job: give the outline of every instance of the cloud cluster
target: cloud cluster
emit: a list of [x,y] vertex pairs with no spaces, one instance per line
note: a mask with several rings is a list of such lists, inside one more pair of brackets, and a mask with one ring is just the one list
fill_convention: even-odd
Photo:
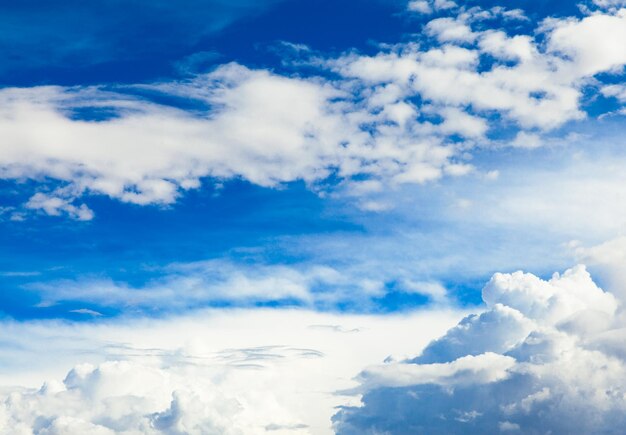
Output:
[[[51,382],[44,385],[37,391],[15,391],[6,399],[0,412],[0,426],[6,434],[100,434],[131,433],[208,434],[240,434],[261,432],[252,423],[241,418],[241,404],[201,377],[192,378],[169,371],[128,362],[107,362],[95,367],[88,364],[79,365],[69,372],[63,382]],[[276,409],[266,409],[274,415],[280,414]]]
[[[585,115],[580,106],[581,89],[595,74],[620,68],[626,61],[626,51],[620,41],[626,37],[626,9],[614,14],[597,14],[580,19],[554,19],[545,21],[539,30],[546,42],[540,43],[536,37],[524,34],[510,35],[501,29],[475,30],[475,24],[490,18],[481,10],[461,11],[453,17],[442,17],[431,20],[425,25],[425,33],[438,43],[426,50],[420,44],[402,44],[372,56],[350,55],[335,61],[334,66],[342,75],[356,78],[376,88],[381,100],[385,97],[391,102],[418,96],[432,106],[432,111],[447,120],[457,123],[456,132],[465,135],[482,135],[475,122],[489,118],[489,114],[495,112],[525,128],[544,130],[553,129],[571,120],[582,119]],[[460,122],[456,112],[450,112],[451,107],[462,109],[465,120]]]
[[440,338],[428,345],[418,357],[368,368],[360,374],[360,391],[364,393],[362,406],[344,408],[333,418],[338,434],[411,433],[419,432],[434,433],[619,433],[625,424],[626,396],[626,363],[622,340],[626,331],[617,298],[597,287],[584,267],[578,266],[546,281],[526,273],[496,274],[482,291],[487,310],[481,314],[470,315]]
[[[473,170],[467,152],[478,145],[489,146],[489,131],[501,124],[523,132],[516,144],[531,147],[541,143],[531,131],[546,131],[586,116],[581,106],[582,89],[600,72],[616,72],[626,61],[623,44],[626,14],[623,10],[595,14],[579,19],[552,19],[542,23],[536,36],[521,34],[511,35],[501,28],[486,29],[479,24],[508,14],[504,8],[466,10],[437,0],[432,7],[453,13],[430,20],[414,41],[384,48],[376,55],[347,54],[334,59],[314,58],[307,63],[318,67],[317,76],[289,76],[235,64],[222,65],[212,72],[181,81],[114,89],[45,87],[0,90],[0,131],[4,139],[0,154],[0,177],[4,179],[35,179],[40,186],[25,208],[54,215],[65,214],[75,219],[90,220],[94,215],[79,199],[86,194],[97,194],[136,204],[171,204],[185,190],[197,188],[205,178],[224,180],[236,178],[269,187],[302,179],[316,191],[325,183],[344,182],[356,196],[407,183],[422,183],[448,175],[463,175]],[[381,205],[364,203],[364,208],[379,210]]]
[[123,433],[128,434],[306,434],[319,435],[332,433],[330,418],[336,406],[355,402],[352,398],[334,394],[336,390],[354,387],[351,377],[364,364],[384,358],[387,351],[406,352],[410,326],[417,326],[422,332],[410,342],[424,345],[434,336],[454,324],[462,314],[454,311],[425,312],[404,316],[371,317],[329,314],[292,310],[222,310],[187,312],[184,316],[156,319],[124,319],[113,322],[72,324],[52,321],[28,322],[0,321],[0,330],[6,339],[0,350],[2,388],[0,392],[0,434],[57,434],[70,435]]

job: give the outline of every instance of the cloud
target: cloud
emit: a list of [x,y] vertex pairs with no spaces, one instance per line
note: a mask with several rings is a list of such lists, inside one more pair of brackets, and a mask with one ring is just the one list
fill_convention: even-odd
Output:
[[[335,61],[335,69],[343,75],[360,79],[374,86],[396,86],[404,97],[418,96],[437,107],[456,107],[467,111],[468,105],[477,114],[485,116],[489,111],[497,111],[523,128],[549,130],[560,126],[569,121],[584,118],[584,112],[580,109],[581,90],[589,78],[603,71],[615,71],[626,62],[626,50],[611,35],[623,33],[625,13],[591,15],[580,19],[553,19],[542,25],[540,33],[548,42],[544,45],[530,35],[509,35],[500,29],[474,30],[471,23],[480,15],[475,11],[434,19],[426,24],[425,32],[439,40],[442,45],[425,49],[416,44],[401,44],[372,56],[350,55]],[[486,66],[478,61],[487,55],[492,57],[492,65]]]
[[[151,90],[213,107],[208,113],[197,114],[132,98],[91,89],[74,90],[57,88],[25,89],[6,89],[0,92],[3,108],[0,118],[0,126],[9,145],[0,157],[0,175],[6,179],[45,177],[63,182],[63,187],[32,197],[28,207],[56,214],[63,212],[81,220],[90,217],[88,209],[70,202],[84,193],[99,194],[136,204],[168,204],[174,202],[181,191],[198,187],[202,178],[226,179],[241,178],[258,185],[270,187],[301,179],[312,185],[335,173],[346,180],[358,175],[391,180],[395,175],[398,182],[423,182],[441,177],[444,170],[465,167],[461,162],[452,162],[454,147],[433,136],[415,137],[406,135],[407,126],[388,124],[392,120],[399,121],[400,112],[389,107],[387,112],[375,115],[351,102],[345,92],[319,80],[282,77],[262,70],[251,70],[233,63],[190,82],[158,85]],[[86,105],[98,108],[114,107],[114,118],[91,121],[72,119],[67,114]],[[413,111],[408,104],[404,110]]]
[[[334,394],[338,390],[356,386],[351,378],[364,362],[373,362],[386,356],[389,351],[402,354],[409,344],[425,345],[433,336],[444,331],[460,317],[461,313],[454,310],[414,313],[408,316],[358,316],[318,313],[300,310],[213,310],[189,312],[182,316],[157,319],[128,319],[81,324],[52,321],[21,322],[1,321],[0,328],[5,338],[0,354],[3,367],[0,397],[0,434],[31,433],[77,435],[87,433],[184,434],[331,434],[330,419],[336,405],[353,403],[353,398]],[[417,336],[412,328],[420,330]]]
[[[307,51],[307,68],[316,68],[314,74],[286,75],[231,63],[184,80],[123,87],[45,87],[0,89],[0,127],[6,144],[0,154],[0,177],[9,180],[35,179],[38,188],[25,208],[88,221],[94,214],[80,199],[86,195],[103,195],[128,203],[165,205],[174,203],[186,190],[198,188],[204,182],[240,179],[269,188],[301,180],[317,192],[371,180],[389,188],[467,174],[476,168],[470,162],[472,150],[494,145],[489,133],[503,126],[518,132],[520,138],[527,139],[586,116],[581,103],[582,90],[588,90],[594,76],[602,72],[615,73],[626,60],[622,45],[614,42],[624,26],[624,12],[606,12],[580,18],[550,19],[537,28],[538,35],[508,35],[504,29],[483,29],[475,23],[508,13],[503,7],[488,10],[470,9],[430,20],[414,41],[385,47],[371,57],[352,52],[332,59]],[[381,204],[361,200],[364,209],[381,210]],[[521,140],[511,145],[539,146],[540,140]],[[440,41],[434,45],[428,42],[428,34]],[[440,1],[432,7],[448,10]]]
[[360,374],[360,391],[364,392],[361,406],[343,408],[334,418],[337,434],[407,433],[412,432],[443,433],[495,433],[506,432],[533,433],[619,433],[624,424],[626,360],[616,341],[605,338],[606,332],[625,331],[619,300],[596,286],[584,266],[577,266],[546,281],[526,273],[495,274],[482,291],[487,310],[481,314],[468,316],[442,337],[430,343],[417,358],[369,367]]
[[430,14],[434,11],[438,12],[447,10],[455,8],[458,6],[454,1],[448,0],[413,0],[408,3],[407,8],[409,11],[424,14]]
[[47,214],[53,216],[58,216],[64,213],[70,217],[77,220],[86,221],[93,219],[94,215],[92,210],[88,208],[84,203],[79,206],[71,204],[70,201],[57,196],[50,196],[40,192],[38,192],[31,197],[25,205],[25,208],[35,210],[42,210]]
[[598,14],[587,17],[580,21],[564,20],[548,23],[552,28],[548,36],[548,49],[553,52],[568,56],[572,61],[562,70],[572,69],[571,75],[586,76],[595,74],[601,71],[609,71],[613,69],[621,68],[626,61],[626,49],[619,41],[626,39],[626,9],[622,9],[614,15]]
[[424,0],[413,0],[415,1],[410,1],[407,6],[408,11],[423,13],[421,14],[428,14],[432,13],[432,9],[431,6],[428,1]]
[[467,42],[471,43],[475,40],[475,36],[470,27],[464,23],[454,19],[445,17],[447,18],[439,18],[431,21],[427,24],[426,29],[427,34],[436,37],[438,41],[442,43],[449,42]]
[[[142,285],[134,286],[107,278],[86,276],[72,279],[45,281],[32,281],[24,287],[39,296],[40,300],[37,306],[43,308],[63,303],[91,304],[104,310],[163,312],[177,311],[200,306],[223,304],[238,306],[250,306],[255,304],[274,303],[312,307],[325,310],[341,307],[364,311],[384,309],[384,298],[391,293],[408,297],[421,296],[422,304],[434,304],[438,306],[450,306],[452,302],[445,287],[437,281],[420,282],[414,281],[410,270],[377,270],[364,272],[357,264],[347,264],[340,267],[333,267],[307,262],[291,264],[250,264],[222,259],[182,264],[173,264],[154,271],[157,276]],[[72,312],[88,314],[91,310],[80,309]]]
[[587,247],[583,246],[580,242],[576,241],[571,242],[570,245],[577,260],[589,265],[602,279],[606,288],[618,296],[622,301],[626,300],[626,269],[623,268],[626,261],[626,236],[620,236],[602,243],[595,246]]
[[[624,104],[626,103],[626,85],[614,84],[605,86],[601,89],[601,93],[606,97],[615,98],[619,103]],[[625,113],[626,108],[622,107],[621,109],[621,113]]]

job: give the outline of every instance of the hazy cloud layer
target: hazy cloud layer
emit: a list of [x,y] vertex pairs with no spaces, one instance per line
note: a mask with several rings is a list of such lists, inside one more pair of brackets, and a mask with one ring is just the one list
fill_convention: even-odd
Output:
[[39,281],[35,277],[33,282],[24,285],[26,290],[37,294],[40,299],[38,306],[43,308],[66,302],[88,304],[92,307],[119,310],[123,312],[172,312],[210,304],[227,304],[235,306],[246,306],[269,302],[303,306],[331,311],[339,306],[350,307],[360,312],[380,309],[380,300],[390,293],[421,301],[423,305],[438,306],[451,306],[453,302],[444,286],[435,280],[420,280],[415,278],[410,269],[378,270],[365,271],[361,265],[355,264],[333,267],[310,263],[282,264],[250,264],[218,259],[192,263],[173,264],[160,269],[157,277],[140,286],[105,278],[87,276],[75,279]]

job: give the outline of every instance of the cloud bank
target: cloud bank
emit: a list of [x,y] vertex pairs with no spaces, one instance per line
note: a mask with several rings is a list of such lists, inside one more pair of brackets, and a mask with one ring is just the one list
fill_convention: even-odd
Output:
[[[508,13],[506,9],[465,9],[437,1],[431,6],[451,13],[430,20],[412,42],[383,47],[373,56],[350,53],[334,58],[313,55],[303,63],[317,75],[290,75],[231,63],[185,81],[165,82],[124,88],[80,87],[7,88],[0,90],[0,131],[4,139],[0,154],[0,177],[9,180],[36,180],[38,187],[25,208],[89,221],[94,213],[79,199],[86,194],[102,195],[133,204],[172,204],[183,191],[199,187],[204,179],[222,180],[239,179],[269,187],[300,180],[319,192],[338,182],[350,186],[350,192],[357,196],[408,183],[422,183],[450,175],[463,175],[475,169],[470,160],[473,148],[508,145],[532,148],[541,145],[540,135],[585,116],[583,91],[597,94],[602,85],[596,77],[599,73],[618,74],[626,61],[624,46],[626,9],[612,9],[579,18],[547,19],[535,29],[536,35],[507,33],[506,29],[483,27]],[[495,139],[489,134],[498,125],[518,133],[517,138]],[[606,95],[616,94],[609,88],[603,88]],[[506,19],[525,19],[521,14]],[[376,203],[368,209],[381,209]]]
[[4,343],[0,351],[2,387],[0,391],[0,434],[58,434],[69,435],[126,433],[131,434],[328,434],[332,432],[330,418],[337,405],[355,403],[353,398],[335,394],[337,390],[354,387],[353,375],[365,363],[382,359],[390,352],[404,354],[409,343],[423,345],[455,323],[464,314],[452,310],[415,313],[405,316],[374,317],[315,313],[308,310],[221,310],[188,312],[181,316],[158,319],[119,319],[115,322],[77,323],[46,321],[20,323],[8,321],[0,322]]
[[[44,372],[51,380],[39,388],[5,387],[0,412],[0,428],[19,428],[25,433],[79,433],[86,431],[149,433],[328,433],[333,406],[342,406],[333,419],[333,428],[338,434],[473,433],[574,433],[619,433],[623,426],[626,404],[626,353],[623,348],[626,318],[618,298],[598,288],[584,266],[577,266],[546,281],[526,272],[496,273],[483,289],[485,311],[467,316],[435,341],[426,342],[461,317],[462,312],[432,311],[403,316],[378,317],[325,314],[291,310],[206,311],[162,320],[135,319],[79,325],[45,321],[22,323],[4,321],[1,326],[8,341],[0,356],[13,384],[17,378],[30,385],[41,382]],[[623,241],[619,240],[578,252],[601,263],[603,253],[622,249]],[[50,352],[50,359],[26,366],[22,362],[43,351]],[[80,359],[89,363],[78,365],[58,381],[61,370]],[[426,345],[418,357],[407,357],[411,350]],[[359,377],[349,380],[360,369]]]
[[430,343],[418,357],[368,368],[359,375],[361,385],[357,390],[363,393],[362,406],[344,408],[333,419],[338,434],[473,433],[620,433],[625,423],[626,397],[626,363],[623,347],[625,332],[623,312],[617,298],[597,287],[584,267],[578,266],[545,281],[526,273],[495,274],[482,291],[487,310],[481,314],[470,315],[440,338]]

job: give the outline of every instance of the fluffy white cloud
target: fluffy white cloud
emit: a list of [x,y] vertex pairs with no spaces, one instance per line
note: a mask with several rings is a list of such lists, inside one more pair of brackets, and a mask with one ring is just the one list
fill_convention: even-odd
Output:
[[21,323],[2,320],[0,326],[5,342],[0,351],[3,370],[0,376],[0,434],[48,434],[81,435],[86,433],[171,434],[331,434],[330,418],[337,405],[354,403],[355,399],[335,393],[355,386],[352,376],[365,364],[384,358],[389,351],[402,354],[415,344],[422,346],[457,321],[462,314],[454,311],[421,312],[405,316],[364,316],[327,314],[293,310],[199,311],[167,319],[139,319],[81,324],[46,321]]
[[409,11],[424,14],[430,14],[434,11],[443,11],[455,8],[458,6],[454,1],[450,0],[413,0],[408,3],[407,8]]
[[424,14],[428,14],[432,13],[432,9],[431,6],[428,1],[424,0],[413,0],[408,3],[407,7],[409,11],[418,12]]
[[49,215],[56,216],[66,213],[71,217],[78,220],[91,220],[94,216],[92,211],[84,204],[77,206],[72,204],[66,199],[56,196],[50,196],[44,193],[39,192],[34,194],[25,205],[27,209],[42,210]]
[[[626,63],[626,49],[620,42],[625,28],[626,12],[622,11],[612,14],[598,14],[579,19],[550,20],[542,26],[542,34],[549,42],[544,46],[529,35],[508,36],[504,31],[493,29],[477,31],[472,29],[471,22],[481,15],[475,11],[431,20],[425,27],[426,33],[435,37],[442,43],[455,43],[425,50],[414,44],[399,45],[373,56],[350,55],[334,62],[336,70],[348,77],[354,77],[374,85],[394,85],[402,89],[404,96],[419,96],[437,106],[455,107],[465,110],[468,106],[481,115],[496,110],[526,128],[552,129],[568,121],[583,118],[584,114],[579,107],[582,87],[587,79],[600,72],[615,70]],[[480,56],[491,55],[494,60],[492,66],[486,68],[478,62]]]
[[626,268],[623,267],[626,262],[626,237],[622,236],[591,247],[587,247],[581,246],[580,242],[574,241],[570,244],[578,261],[583,262],[593,268],[596,272],[603,280],[605,287],[618,296],[622,301],[626,301]]
[[548,51],[567,56],[572,61],[561,68],[561,74],[571,69],[570,74],[574,77],[590,76],[599,72],[620,68],[626,63],[626,49],[621,41],[626,40],[626,9],[622,9],[614,15],[597,14],[587,17],[580,21],[571,20],[548,22],[551,30],[548,36]]
[[409,433],[413,432],[440,433],[492,433],[507,432],[530,433],[619,433],[625,424],[626,398],[626,362],[623,344],[614,339],[623,336],[626,329],[617,299],[597,287],[584,267],[578,266],[561,275],[555,274],[548,282],[524,273],[496,274],[483,290],[483,297],[488,309],[484,313],[467,317],[440,339],[432,341],[417,358],[368,368],[360,374],[361,390],[365,392],[362,407],[345,407],[335,417],[335,428],[339,434]]
[[[451,15],[429,21],[415,42],[396,45],[370,57],[354,54],[312,61],[326,77],[286,76],[230,63],[188,81],[141,85],[126,89],[44,87],[0,90],[0,177],[4,179],[35,179],[41,188],[26,204],[27,209],[89,221],[94,215],[79,199],[83,194],[98,194],[137,204],[170,204],[185,190],[199,187],[203,179],[242,179],[266,187],[302,179],[316,190],[333,174],[348,185],[358,178],[376,181],[385,186],[426,182],[447,175],[462,175],[472,171],[468,153],[477,145],[489,146],[488,133],[500,122],[498,114],[515,123],[518,129],[548,130],[585,116],[580,106],[581,90],[597,72],[616,71],[626,60],[626,52],[621,42],[626,12],[607,11],[579,19],[551,19],[538,30],[545,43],[530,35],[512,35],[498,29],[478,30],[475,22],[513,13],[503,8],[458,10],[451,2],[439,1],[425,5],[441,11],[458,11]],[[159,104],[138,94],[156,94],[187,103],[182,107]],[[438,47],[421,44],[428,34],[439,40]],[[339,75],[331,80],[323,68],[329,68]],[[96,114],[93,120],[84,117],[84,113]]]
[[[610,97],[615,98],[618,102],[622,104],[626,104],[626,85],[616,84],[604,86],[601,90],[602,94],[606,97]],[[619,114],[626,115],[626,107],[622,106],[617,112]]]
[[[455,148],[432,132],[412,133],[414,110],[410,104],[389,105],[382,113],[375,114],[352,99],[348,92],[322,81],[283,77],[264,71],[254,71],[238,65],[228,65],[188,83],[163,84],[149,88],[151,92],[162,92],[213,107],[207,112],[199,114],[92,89],[80,90],[53,88],[27,89],[5,89],[0,92],[1,101],[0,126],[4,139],[0,155],[0,177],[9,178],[44,177],[65,182],[64,186],[51,192],[36,194],[26,206],[52,214],[67,213],[73,217],[87,220],[93,216],[85,206],[73,205],[72,200],[86,192],[105,195],[135,204],[172,203],[182,190],[198,187],[203,176],[224,179],[238,177],[263,186],[273,186],[285,182],[303,180],[310,184],[324,179],[334,172],[346,179],[359,175],[403,182],[422,182],[440,177],[444,171],[454,174],[470,166],[451,161]],[[86,106],[111,109],[117,114],[113,118],[94,121],[72,119],[69,114]],[[473,136],[485,128],[463,119],[460,134],[468,129]]]
[[437,38],[439,42],[445,43],[448,42],[472,42],[475,40],[475,36],[470,27],[461,21],[446,17],[432,20],[426,26],[426,33]]

